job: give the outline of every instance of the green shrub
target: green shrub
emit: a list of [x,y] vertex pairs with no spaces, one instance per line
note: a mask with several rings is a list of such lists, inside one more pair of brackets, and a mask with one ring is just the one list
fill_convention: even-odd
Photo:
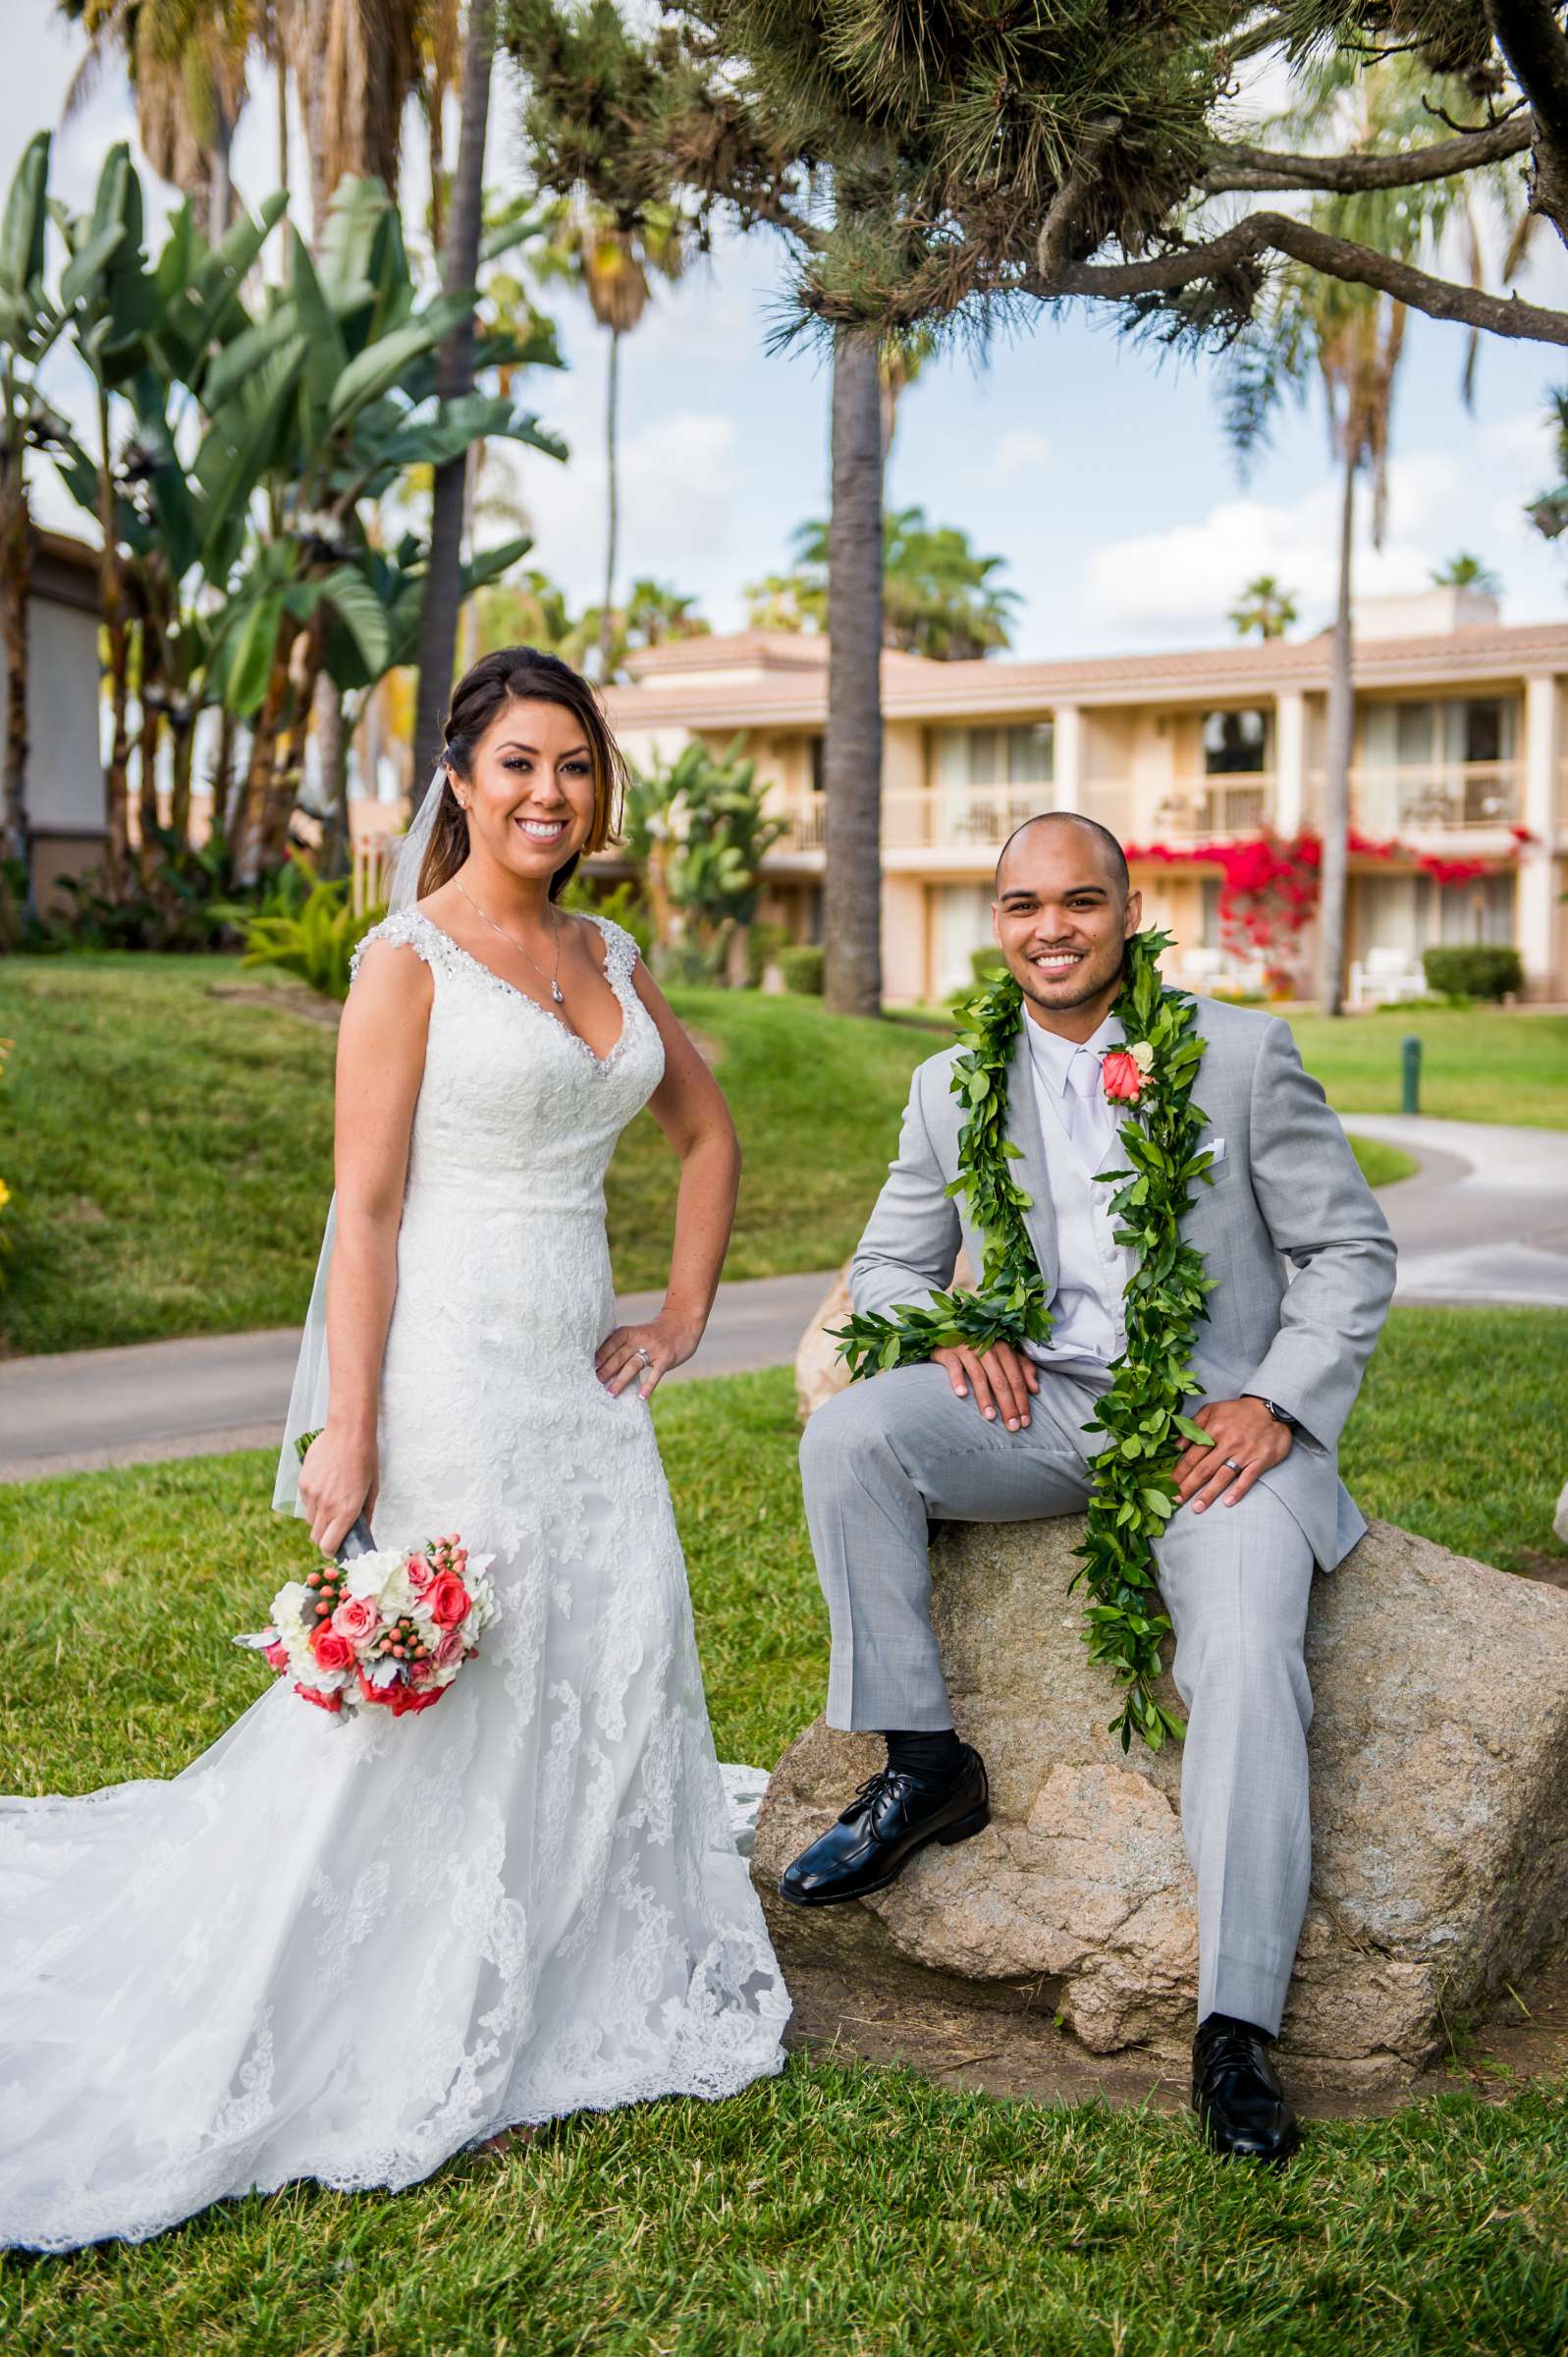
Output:
[[248,926],[243,966],[273,965],[296,974],[314,988],[339,1001],[348,997],[351,952],[385,912],[379,904],[356,916],[349,905],[349,880],[337,879],[315,884],[297,912],[255,916]]
[[562,892],[558,904],[567,910],[597,915],[613,921],[632,936],[645,961],[651,960],[653,946],[653,925],[647,905],[633,881],[622,880],[607,891],[596,888],[579,868]]
[[1523,971],[1518,952],[1510,946],[1477,944],[1462,946],[1429,948],[1422,956],[1428,990],[1445,997],[1465,997],[1494,1001],[1523,989]]
[[787,991],[794,994],[822,996],[824,989],[825,953],[820,945],[801,944],[784,949],[780,954],[779,962]]
[[[127,891],[117,899],[103,891],[95,871],[86,877],[61,876],[58,887],[72,902],[70,912],[43,928],[76,947],[199,954],[227,947],[258,917],[299,907],[316,878],[308,858],[293,849],[282,864],[245,886],[237,881],[234,850],[220,835],[194,848],[172,830],[159,826],[137,858]],[[55,946],[50,941],[27,941],[27,948]]]
[[751,988],[760,986],[765,970],[791,943],[791,936],[787,925],[770,921],[758,921],[748,928],[746,948],[747,979]]
[[1005,970],[1005,963],[1000,951],[996,945],[987,945],[971,951],[971,965],[975,986],[983,985]]

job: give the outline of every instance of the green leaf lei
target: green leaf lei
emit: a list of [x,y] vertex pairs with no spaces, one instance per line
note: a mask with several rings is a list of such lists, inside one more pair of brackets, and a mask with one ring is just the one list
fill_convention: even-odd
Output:
[[[1180,1409],[1197,1386],[1186,1361],[1212,1285],[1201,1255],[1179,1233],[1196,1178],[1210,1183],[1211,1153],[1196,1146],[1208,1117],[1190,1099],[1206,1043],[1192,1030],[1196,1010],[1189,995],[1162,984],[1158,962],[1171,936],[1147,931],[1128,942],[1122,986],[1114,1004],[1129,1050],[1145,1042],[1151,1059],[1136,1106],[1124,1108],[1121,1140],[1130,1167],[1096,1175],[1114,1187],[1115,1240],[1139,1254],[1124,1294],[1127,1345],[1086,1429],[1108,1436],[1091,1462],[1093,1481],[1079,1581],[1090,1590],[1085,1635],[1092,1660],[1108,1664],[1125,1688],[1121,1711],[1108,1726],[1127,1751],[1135,1729],[1154,1750],[1186,1728],[1155,1696],[1160,1641],[1171,1625],[1158,1605],[1153,1544],[1177,1505],[1172,1469],[1185,1441],[1208,1438]],[[984,1266],[974,1293],[934,1292],[929,1305],[854,1316],[833,1335],[854,1378],[927,1360],[941,1347],[1045,1343],[1053,1329],[1044,1285],[1022,1216],[1031,1202],[1007,1170],[1018,1150],[1005,1135],[1007,1080],[1023,1010],[1020,986],[1004,974],[966,1003],[950,1086],[969,1109],[959,1136],[959,1175],[946,1191],[968,1195],[971,1218],[985,1237]]]

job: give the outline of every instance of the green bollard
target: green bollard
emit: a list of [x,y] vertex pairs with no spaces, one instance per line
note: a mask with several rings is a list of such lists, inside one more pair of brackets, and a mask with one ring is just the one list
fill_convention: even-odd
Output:
[[1422,1042],[1419,1036],[1411,1035],[1402,1040],[1402,1093],[1401,1112],[1406,1115],[1420,1115],[1420,1088],[1422,1054]]

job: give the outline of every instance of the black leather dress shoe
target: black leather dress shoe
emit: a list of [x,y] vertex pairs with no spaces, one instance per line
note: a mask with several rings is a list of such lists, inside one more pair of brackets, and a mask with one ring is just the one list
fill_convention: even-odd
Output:
[[940,1780],[885,1769],[865,1781],[838,1820],[786,1868],[779,1883],[782,1895],[796,1905],[823,1905],[855,1899],[891,1885],[917,1851],[933,1840],[951,1845],[981,1832],[989,1821],[989,1786],[985,1766],[977,1751],[965,1744],[957,1774]]
[[1193,2048],[1192,2103],[1209,2146],[1223,2157],[1249,2158],[1271,2164],[1283,2163],[1300,2143],[1299,2123],[1285,2098],[1269,2051],[1271,2042],[1263,2030],[1225,2016],[1212,2016],[1200,2027]]

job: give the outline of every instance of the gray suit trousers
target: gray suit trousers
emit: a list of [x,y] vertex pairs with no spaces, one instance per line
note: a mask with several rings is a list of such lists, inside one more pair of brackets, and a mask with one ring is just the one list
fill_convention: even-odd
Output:
[[[1307,1899],[1311,1852],[1306,1737],[1313,1705],[1302,1653],[1314,1554],[1288,1507],[1260,1484],[1236,1507],[1178,1508],[1157,1550],[1160,1589],[1176,1636],[1173,1677],[1189,1718],[1180,1787],[1183,1836],[1199,1889],[1200,1964],[1197,2019],[1217,2010],[1277,2032]],[[1007,1522],[1080,1511],[1088,1498],[1087,1460],[1099,1440],[1083,1431],[1096,1391],[1066,1375],[1044,1369],[1029,1427],[1012,1434],[955,1396],[942,1368],[923,1364],[860,1381],[820,1407],[807,1424],[800,1447],[806,1512],[833,1629],[828,1721],[838,1728],[933,1730],[953,1724],[930,1616],[929,1523],[934,1520]]]

